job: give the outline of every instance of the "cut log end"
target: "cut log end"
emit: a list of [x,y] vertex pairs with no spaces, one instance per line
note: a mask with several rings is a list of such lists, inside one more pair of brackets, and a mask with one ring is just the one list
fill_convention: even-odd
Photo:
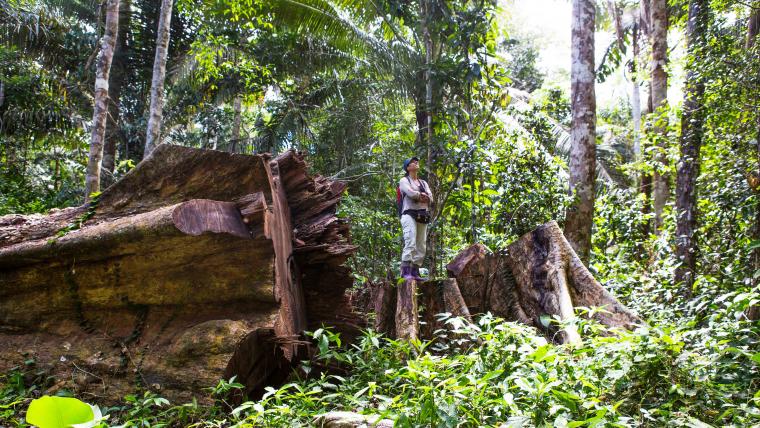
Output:
[[470,309],[477,313],[490,312],[505,319],[523,322],[544,331],[548,338],[560,342],[578,342],[581,336],[571,322],[562,330],[546,321],[557,315],[563,322],[573,318],[576,307],[603,308],[594,314],[594,319],[611,328],[624,328],[631,329],[641,324],[641,320],[614,297],[594,278],[572,248],[556,222],[550,222],[521,237],[507,247],[505,254],[490,254],[484,246],[476,244],[463,251],[448,267],[450,275],[456,277],[463,297]]
[[[224,377],[236,374],[253,396],[265,386],[277,384],[279,374],[286,373],[297,359],[300,335],[308,326],[328,324],[346,336],[363,326],[353,314],[345,292],[353,282],[349,270],[342,265],[355,248],[349,243],[348,222],[334,217],[344,184],[308,175],[303,156],[290,150],[273,160],[270,155],[241,155],[162,144],[123,178],[102,193],[96,205],[58,211],[46,216],[0,216],[0,370],[18,364],[17,343],[38,343],[38,365],[64,371],[68,368],[56,360],[61,343],[71,340],[72,364],[114,381],[114,368],[92,357],[88,350],[114,336],[119,343],[105,343],[106,352],[146,352],[139,367],[119,367],[119,373],[129,369],[146,378],[145,384],[158,383],[169,398],[192,393],[220,378],[237,342],[248,332],[259,332],[242,341]],[[194,370],[199,376],[188,376],[172,362],[178,348],[185,370]],[[196,330],[208,336],[201,352],[193,340]],[[182,346],[171,344],[175,337],[183,337]],[[135,376],[118,381],[128,385]],[[304,291],[317,297],[304,300]],[[148,351],[138,341],[151,344]],[[117,400],[127,392],[115,392]]]

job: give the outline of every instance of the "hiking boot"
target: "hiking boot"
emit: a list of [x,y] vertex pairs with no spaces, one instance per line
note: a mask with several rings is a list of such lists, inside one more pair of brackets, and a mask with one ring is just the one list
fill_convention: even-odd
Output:
[[416,265],[412,265],[411,270],[411,274],[413,278],[417,281],[423,281],[426,279],[420,276],[420,266]]
[[401,267],[401,277],[406,280],[408,280],[415,279],[412,272],[413,267],[409,264],[404,262],[402,262]]

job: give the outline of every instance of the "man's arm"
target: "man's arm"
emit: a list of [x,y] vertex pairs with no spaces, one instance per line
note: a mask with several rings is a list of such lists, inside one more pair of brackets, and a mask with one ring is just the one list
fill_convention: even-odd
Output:
[[426,197],[426,201],[428,202],[432,201],[433,197],[432,191],[430,187],[426,181],[422,180],[421,181],[423,184],[423,189],[427,192],[423,195]]
[[407,178],[402,178],[399,184],[399,187],[402,193],[411,199],[415,201],[420,201],[420,192],[416,191],[411,188],[410,180],[406,179]]

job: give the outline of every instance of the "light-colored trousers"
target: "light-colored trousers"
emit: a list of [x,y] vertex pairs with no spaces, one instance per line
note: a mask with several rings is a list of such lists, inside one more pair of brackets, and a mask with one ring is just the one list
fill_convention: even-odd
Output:
[[401,223],[403,232],[404,244],[402,255],[402,262],[410,262],[417,265],[422,265],[426,251],[426,236],[427,224],[418,223],[412,216],[406,214],[401,216]]

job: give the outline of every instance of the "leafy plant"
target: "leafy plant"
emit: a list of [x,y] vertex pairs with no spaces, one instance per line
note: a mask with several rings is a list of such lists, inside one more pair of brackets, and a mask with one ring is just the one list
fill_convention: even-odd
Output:
[[71,397],[43,396],[41,398],[33,400],[29,406],[26,416],[27,422],[42,428],[90,428],[99,425],[101,421],[108,418],[103,416],[98,406],[92,406],[77,399]]

